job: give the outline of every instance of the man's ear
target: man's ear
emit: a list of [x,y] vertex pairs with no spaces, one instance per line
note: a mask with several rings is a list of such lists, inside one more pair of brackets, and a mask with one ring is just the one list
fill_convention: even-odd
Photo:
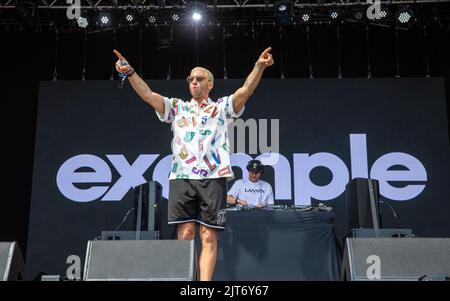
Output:
[[212,90],[212,89],[214,85],[212,82],[208,82],[208,89],[211,90]]

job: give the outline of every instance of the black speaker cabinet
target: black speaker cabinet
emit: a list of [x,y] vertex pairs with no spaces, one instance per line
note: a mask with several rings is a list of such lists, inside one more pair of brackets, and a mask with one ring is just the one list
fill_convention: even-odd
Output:
[[24,260],[17,242],[0,242],[0,280],[4,281],[25,280],[23,276],[24,274]]
[[116,281],[194,281],[194,241],[181,240],[95,240],[93,241],[88,241],[85,263],[83,279],[87,281],[103,281],[107,280]]
[[134,218],[133,222],[134,228],[133,230],[142,231],[152,231],[157,230],[156,218],[157,216],[158,205],[162,198],[162,187],[157,181],[151,181],[136,187],[134,191],[134,207],[135,211]]
[[346,185],[346,202],[348,222],[348,230],[355,228],[381,228],[381,220],[379,204],[379,183],[377,180],[361,178],[355,178]]
[[[354,281],[361,280],[401,280],[408,281],[431,280],[445,280],[450,279],[450,238],[347,238],[344,252],[341,279]],[[378,268],[378,277],[374,279],[374,268]]]
[[162,197],[162,185],[155,181],[151,181],[136,187],[134,191],[134,203],[133,226],[131,230],[140,233],[144,231],[155,231],[158,233],[158,237],[162,239],[176,239],[176,228],[168,225],[167,219],[168,215],[168,200]]

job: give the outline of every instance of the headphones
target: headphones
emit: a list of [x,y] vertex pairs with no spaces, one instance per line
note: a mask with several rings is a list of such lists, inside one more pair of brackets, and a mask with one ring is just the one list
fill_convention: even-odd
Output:
[[252,160],[250,161],[249,161],[246,167],[246,168],[249,172],[250,169],[252,169],[252,165],[256,164],[260,166],[259,167],[258,171],[261,172],[261,176],[264,172],[264,168],[261,162],[262,161],[256,160]]

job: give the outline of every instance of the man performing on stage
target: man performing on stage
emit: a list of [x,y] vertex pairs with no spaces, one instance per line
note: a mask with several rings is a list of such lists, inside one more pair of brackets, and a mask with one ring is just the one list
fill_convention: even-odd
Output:
[[113,50],[117,57],[116,70],[127,76],[136,93],[146,102],[154,108],[159,119],[164,122],[170,123],[173,132],[172,149],[173,154],[172,165],[169,180],[169,211],[168,216],[169,224],[176,225],[178,229],[178,239],[191,240],[195,238],[195,227],[196,223],[200,224],[200,237],[202,244],[199,264],[201,281],[211,280],[215,268],[217,255],[217,230],[223,230],[225,226],[225,214],[227,187],[226,177],[233,177],[233,173],[230,163],[230,153],[227,129],[227,118],[237,118],[243,113],[245,104],[256,88],[266,67],[274,65],[270,47],[263,51],[245,82],[233,95],[220,98],[215,102],[208,98],[215,82],[212,73],[205,68],[197,67],[193,68],[187,79],[192,97],[190,101],[164,97],[152,91],[146,83],[137,75],[132,67],[118,51]]

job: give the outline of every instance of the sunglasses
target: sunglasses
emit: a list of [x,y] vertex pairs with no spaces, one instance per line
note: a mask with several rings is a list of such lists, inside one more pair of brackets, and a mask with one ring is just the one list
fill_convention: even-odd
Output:
[[188,76],[187,78],[187,82],[190,83],[191,83],[195,80],[194,79],[198,82],[201,82],[205,80],[206,78],[207,77],[199,76]]

